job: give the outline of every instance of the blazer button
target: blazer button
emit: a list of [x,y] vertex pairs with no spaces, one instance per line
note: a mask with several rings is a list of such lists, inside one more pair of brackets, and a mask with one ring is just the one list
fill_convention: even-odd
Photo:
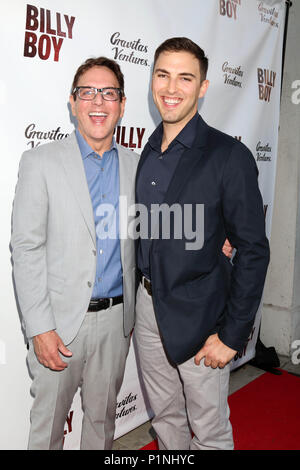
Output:
[[88,287],[92,287],[92,284],[89,280],[87,283]]
[[96,256],[96,250],[91,251],[93,252],[94,256]]

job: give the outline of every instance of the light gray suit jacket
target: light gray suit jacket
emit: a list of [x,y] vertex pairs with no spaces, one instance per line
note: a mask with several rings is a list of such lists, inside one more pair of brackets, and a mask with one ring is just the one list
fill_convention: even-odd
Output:
[[[74,132],[64,140],[43,145],[25,152],[21,159],[13,209],[11,245],[12,249],[13,269],[17,295],[22,315],[23,325],[28,338],[50,330],[55,329],[67,346],[76,336],[88,307],[94,284],[96,269],[96,237],[93,210],[81,155]],[[124,335],[128,336],[134,325],[135,283],[135,262],[134,241],[128,237],[120,240],[123,275],[124,315]],[[128,206],[134,203],[134,190],[135,176],[139,155],[118,145],[119,162],[120,196],[126,196]],[[131,221],[120,209],[120,233],[127,233],[127,225]]]

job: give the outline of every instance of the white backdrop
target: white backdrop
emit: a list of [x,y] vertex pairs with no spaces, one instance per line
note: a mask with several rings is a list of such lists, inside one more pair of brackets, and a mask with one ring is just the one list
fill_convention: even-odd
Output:
[[[118,61],[125,76],[125,89],[127,100],[125,115],[116,130],[116,138],[121,144],[133,149],[139,153],[159,121],[159,117],[153,105],[149,89],[152,60],[155,49],[166,38],[174,36],[188,36],[204,49],[210,61],[208,77],[211,83],[205,98],[199,105],[200,113],[209,124],[243,141],[253,151],[259,170],[259,182],[265,205],[267,232],[270,236],[276,164],[280,96],[281,62],[285,7],[285,0],[184,0],[138,0],[106,2],[98,0],[35,0],[15,0],[1,3],[0,29],[2,69],[0,83],[2,170],[0,174],[1,200],[1,222],[0,245],[1,260],[0,395],[0,449],[26,449],[31,401],[29,390],[31,384],[26,365],[26,343],[21,330],[12,281],[9,245],[11,225],[11,212],[20,156],[24,150],[53,140],[63,138],[73,130],[68,100],[72,79],[77,68],[87,57],[105,55]],[[134,350],[131,346],[123,387],[119,396],[116,437],[146,421],[148,417],[136,366]],[[69,415],[65,430],[65,449],[78,449],[79,441],[81,413],[78,394]],[[260,318],[260,312],[246,348],[232,363],[232,369],[253,358]]]

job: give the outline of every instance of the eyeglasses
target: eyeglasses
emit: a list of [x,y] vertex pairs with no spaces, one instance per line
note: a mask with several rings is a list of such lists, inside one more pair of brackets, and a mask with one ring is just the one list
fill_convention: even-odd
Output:
[[115,101],[119,100],[122,95],[122,92],[121,88],[111,87],[97,88],[85,86],[78,86],[80,87],[75,87],[73,91],[73,94],[77,93],[77,96],[82,100],[93,101],[96,97],[98,92],[102,94],[101,95],[104,100],[111,101]]

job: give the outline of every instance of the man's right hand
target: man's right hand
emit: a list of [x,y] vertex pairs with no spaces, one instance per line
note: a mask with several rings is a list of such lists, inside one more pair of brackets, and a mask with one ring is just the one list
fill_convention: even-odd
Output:
[[45,366],[53,370],[60,371],[64,370],[68,365],[61,358],[59,353],[60,353],[67,357],[72,357],[72,352],[66,348],[58,334],[53,330],[47,332],[37,335],[33,337],[33,343],[36,356],[40,363]]

